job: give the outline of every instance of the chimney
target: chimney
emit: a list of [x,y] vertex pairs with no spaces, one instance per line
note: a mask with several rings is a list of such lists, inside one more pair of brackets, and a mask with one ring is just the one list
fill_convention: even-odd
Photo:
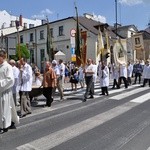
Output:
[[20,26],[22,26],[22,15],[20,15],[19,18]]

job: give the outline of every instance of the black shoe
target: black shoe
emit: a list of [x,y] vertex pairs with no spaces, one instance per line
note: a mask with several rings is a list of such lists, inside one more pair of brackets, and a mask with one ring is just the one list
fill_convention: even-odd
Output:
[[95,97],[92,95],[88,98],[93,99]]
[[109,96],[109,93],[106,93],[107,96]]
[[51,104],[46,105],[49,107],[51,107]]
[[0,134],[4,134],[3,133],[8,131],[8,128],[3,128],[5,129],[0,129]]
[[22,114],[18,117],[22,118],[26,116],[26,114],[23,114],[22,116]]
[[144,85],[139,86],[142,87],[144,87]]
[[103,93],[101,94],[99,95],[106,95]]
[[0,134],[3,134],[4,132],[4,130],[2,129],[0,129]]
[[28,112],[27,114],[32,114],[32,112]]
[[15,123],[13,122],[12,122],[10,127],[8,128],[11,129],[16,129]]
[[86,98],[85,97],[82,101],[82,102],[86,102]]

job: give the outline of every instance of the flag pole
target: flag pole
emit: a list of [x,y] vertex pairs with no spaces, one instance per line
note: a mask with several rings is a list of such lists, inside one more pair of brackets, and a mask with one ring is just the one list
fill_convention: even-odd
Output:
[[80,35],[79,26],[78,13],[77,8],[75,3],[76,17],[76,28],[75,41],[75,47],[76,61],[77,65],[80,66],[81,64],[81,58],[82,60],[81,56],[80,45]]
[[118,18],[117,20],[118,16],[117,5],[117,0],[115,0],[115,11],[116,23],[115,29],[116,31],[116,38],[117,36],[117,30]]
[[52,41],[51,37],[52,39],[51,35],[50,30],[48,17],[46,15],[47,21],[47,54],[49,58],[48,57],[49,61],[52,61],[54,59],[54,55],[52,45]]

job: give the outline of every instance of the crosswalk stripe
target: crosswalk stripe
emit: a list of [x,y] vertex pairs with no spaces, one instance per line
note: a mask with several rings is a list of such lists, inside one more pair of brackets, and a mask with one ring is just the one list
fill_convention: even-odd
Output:
[[81,101],[68,101],[64,104],[65,103],[61,103],[58,105],[56,105],[50,108],[48,107],[46,107],[39,109],[34,110],[34,111],[35,112],[30,115],[25,117],[29,117],[37,115],[43,113],[52,111],[63,108],[71,106],[77,104],[81,103]]
[[[60,144],[78,136],[108,121],[128,111],[146,101],[150,100],[150,93],[148,93],[143,95],[142,95],[131,100],[119,106],[117,106],[107,111],[102,113],[95,116],[82,121],[81,122],[65,128],[61,130],[55,132],[49,135],[43,137],[36,140],[23,145],[17,147],[16,149],[18,150],[22,150],[22,149],[26,150],[35,149],[33,150],[38,150],[42,149],[43,150],[47,150],[55,147],[56,146],[60,145]],[[149,88],[146,87],[137,89],[139,88],[133,89],[136,87],[130,87],[130,90],[132,91],[127,91],[124,89],[118,89],[110,91],[110,93],[117,93],[123,91],[124,91],[124,93],[118,94],[115,96],[109,96],[109,99],[113,99],[120,100],[123,98],[130,96],[134,94],[135,95],[140,92],[144,91]],[[99,101],[92,101],[94,102],[89,105],[85,105],[63,113],[59,114],[58,114],[55,116],[50,117],[42,119],[36,122],[30,123],[26,125],[23,125],[17,128],[21,129],[21,128],[36,124],[37,123],[42,122],[46,119],[48,119],[56,117],[62,115],[62,116],[68,113],[80,110],[85,108],[90,107],[99,103]],[[43,108],[44,111],[51,111],[62,108],[81,103],[81,101],[68,101],[65,105],[60,103],[59,106],[53,106],[55,107],[50,109],[48,108]],[[95,99],[96,98],[101,96],[95,95]],[[43,146],[44,144],[44,148]]]
[[[51,108],[47,108],[47,107],[39,109],[34,110],[34,114],[33,112],[30,116],[26,116],[28,117],[40,114],[40,113],[44,113],[50,111],[57,110],[55,109],[60,109],[64,107],[68,107],[73,105],[81,103],[81,101],[84,96],[85,91],[83,89],[82,91],[74,93],[75,94],[65,96],[65,98],[69,100],[70,99],[74,97],[79,97],[82,99],[78,101],[65,101],[65,104],[60,102],[59,105],[52,106]],[[114,99],[119,100],[128,96],[132,96],[130,95],[135,94],[141,91],[143,91],[148,88],[147,87],[143,88],[139,88],[138,90],[136,87],[137,86],[130,86],[128,89],[132,90],[127,92],[126,93],[126,89],[122,88],[113,90],[111,90],[110,89],[109,94],[115,94],[116,92],[117,94],[118,95],[112,96],[110,95],[109,98],[110,99]],[[95,91],[94,99],[97,98],[104,97],[100,95],[99,94],[101,90],[102,89],[99,89]],[[43,105],[46,103],[44,102],[39,102],[38,106],[39,105]],[[55,99],[55,101],[59,101],[60,98],[57,96]],[[118,94],[119,92],[123,92],[125,93]],[[133,89],[135,88],[137,89]]]
[[[42,150],[47,150],[53,148],[58,145],[84,133],[106,122],[128,111],[138,105],[138,103],[134,103],[128,102],[122,105],[109,110],[109,111],[99,114],[93,117],[87,119],[81,122],[68,127],[53,133],[47,136],[45,136],[41,138],[26,144],[22,145],[18,147],[17,146],[17,150],[21,150],[26,148],[27,147],[34,147],[35,150],[44,149]],[[52,142],[47,142],[50,141]],[[44,144],[44,148],[43,146]]]
[[138,103],[142,103],[148,100],[150,100],[150,93],[146,93],[148,94],[145,94],[130,101],[133,102]]
[[[119,94],[115,95],[117,96],[110,97],[111,99],[120,100],[124,98],[132,95],[139,92],[145,91],[145,88],[141,88],[137,89],[134,89],[130,91]],[[146,89],[147,89],[147,88],[146,87]]]

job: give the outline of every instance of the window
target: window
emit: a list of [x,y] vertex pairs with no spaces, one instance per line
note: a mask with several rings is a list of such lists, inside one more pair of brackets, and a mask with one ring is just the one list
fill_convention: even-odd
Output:
[[33,33],[30,33],[30,42],[34,41],[33,40]]
[[40,49],[40,56],[41,68],[41,73],[45,72],[44,71],[44,64],[45,58],[44,49]]
[[40,39],[44,39],[44,30],[41,30],[40,33]]
[[34,50],[32,49],[30,49],[30,63],[34,63]]
[[29,28],[33,28],[34,26],[34,24],[29,24]]
[[63,26],[59,26],[59,36],[65,35],[63,33]]
[[21,35],[20,38],[20,43],[23,43],[23,35]]
[[135,38],[135,44],[137,44],[135,45],[140,44],[140,38],[138,37],[139,38]]
[[52,29],[51,27],[50,32],[51,37],[53,37],[53,27]]

